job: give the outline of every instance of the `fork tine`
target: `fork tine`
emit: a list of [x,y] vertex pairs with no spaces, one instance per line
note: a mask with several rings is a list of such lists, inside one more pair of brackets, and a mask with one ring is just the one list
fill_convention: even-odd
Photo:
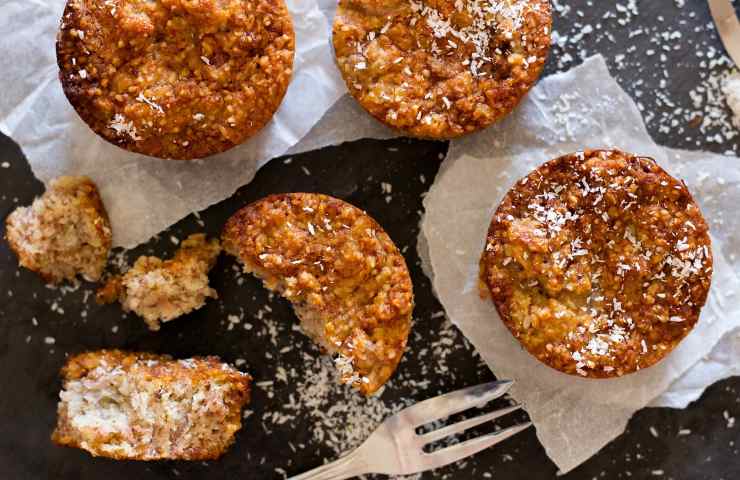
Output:
[[472,408],[481,406],[505,394],[512,387],[513,381],[496,381],[464,389],[423,401],[400,412],[398,416],[416,427],[441,419]]
[[424,445],[446,438],[453,435],[458,434],[477,426],[513,412],[521,408],[520,404],[498,410],[453,424],[428,433],[420,436]]
[[425,458],[428,468],[438,468],[476,454],[513,436],[531,426],[531,421],[526,423],[508,428],[464,442],[429,454],[425,454]]

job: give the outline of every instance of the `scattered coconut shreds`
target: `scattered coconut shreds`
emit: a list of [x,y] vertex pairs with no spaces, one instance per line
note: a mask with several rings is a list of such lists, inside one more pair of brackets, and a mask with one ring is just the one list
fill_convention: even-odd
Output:
[[[271,399],[283,399],[284,403],[261,414],[261,425],[267,434],[308,418],[312,428],[303,435],[294,437],[300,448],[329,448],[336,458],[347,453],[362,444],[386,418],[415,403],[408,395],[389,395],[390,391],[398,389],[412,392],[413,396],[424,398],[437,393],[428,391],[431,381],[427,379],[412,378],[399,369],[395,378],[376,395],[369,397],[360,396],[350,388],[340,383],[340,373],[334,360],[330,357],[320,355],[317,350],[300,353],[303,367],[300,371],[282,366],[280,358],[275,358],[277,374],[274,379],[255,383]],[[463,340],[455,327],[445,321],[439,331],[439,338],[417,353],[424,359],[403,360],[428,365],[428,370],[423,377],[437,371],[452,380],[456,376],[447,363],[447,357],[457,350],[472,350],[469,344]],[[264,314],[257,334],[269,337],[271,343],[285,335],[278,323]],[[447,439],[445,446],[458,443],[459,439]],[[444,423],[436,422],[429,428],[439,428]],[[402,399],[396,401],[388,400],[389,396]],[[282,391],[290,392],[286,398]],[[409,356],[418,356],[410,351]]]
[[[606,57],[611,72],[637,103],[649,131],[658,143],[664,143],[676,148],[708,149],[720,152],[737,152],[740,145],[740,128],[733,124],[733,112],[728,104],[728,99],[738,106],[726,93],[729,89],[740,93],[739,87],[727,82],[735,77],[733,63],[727,56],[720,43],[713,23],[705,21],[707,4],[675,0],[657,20],[648,18],[654,12],[642,13],[642,4],[636,0],[627,0],[623,2],[589,2],[588,14],[582,9],[562,0],[554,0],[552,4],[554,13],[553,50],[550,57],[558,71],[567,70],[594,54],[601,52],[617,52]],[[585,23],[583,17],[597,20]]]
[[[412,330],[409,348],[396,373],[388,384],[375,395],[368,398],[358,394],[351,388],[340,383],[342,362],[330,356],[321,355],[318,348],[302,333],[299,325],[274,314],[273,302],[281,301],[274,294],[267,293],[268,301],[255,311],[230,311],[225,303],[222,325],[225,331],[241,332],[244,324],[249,321],[249,335],[262,345],[268,372],[263,369],[254,386],[256,414],[249,419],[253,426],[261,427],[267,435],[292,429],[296,423],[305,422],[311,425],[310,429],[292,434],[293,449],[316,451],[316,457],[329,459],[341,456],[359,446],[385,419],[415,402],[458,388],[449,386],[456,381],[458,373],[450,357],[459,354],[468,358],[474,355],[473,348],[444,316],[443,312],[430,313],[424,318],[416,318],[413,322],[427,324],[433,333],[422,337],[418,331]],[[231,271],[237,284],[248,276],[238,268]],[[299,473],[287,463],[284,468],[289,475]],[[449,445],[459,442],[459,438],[446,439],[443,445]],[[463,465],[477,465],[473,459],[467,459]],[[266,456],[259,460],[266,463],[275,460]],[[409,363],[418,367],[411,369],[404,368]],[[480,362],[478,366],[485,373],[486,367]],[[285,354],[293,356],[292,360],[286,360]],[[446,474],[441,470],[435,478]],[[442,423],[435,423],[432,427],[440,427]],[[268,400],[259,400],[260,395]],[[301,368],[294,367],[297,362]]]
[[[164,112],[163,108],[152,100],[146,97],[143,93],[144,92],[140,92],[138,96],[137,95],[136,100],[147,104],[148,105],[153,109],[159,112],[160,113],[164,113]],[[201,115],[203,114],[195,114],[194,117],[198,117],[196,116]]]
[[138,141],[142,139],[137,133],[137,130],[133,122],[134,121],[127,120],[125,116],[117,112],[109,124],[109,128],[113,129],[119,137],[126,136],[130,137],[131,140]]

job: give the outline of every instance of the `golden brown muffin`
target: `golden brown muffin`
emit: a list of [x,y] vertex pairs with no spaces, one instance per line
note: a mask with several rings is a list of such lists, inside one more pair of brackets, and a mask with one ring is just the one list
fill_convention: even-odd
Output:
[[280,105],[291,79],[294,54],[294,34],[291,19],[284,0],[68,0],[57,41],[57,58],[63,90],[74,108],[91,129],[108,141],[130,151],[162,158],[183,159],[201,158],[230,149],[256,134],[269,121]]
[[449,139],[480,130],[503,118],[514,109],[540,76],[549,50],[552,19],[549,0],[340,0],[333,28],[333,40],[337,63],[351,93],[368,112],[381,122],[410,136],[435,139]]
[[200,308],[204,305],[207,298],[218,298],[217,292],[209,286],[208,272],[212,269],[221,251],[221,246],[217,239],[206,240],[205,234],[193,234],[181,243],[180,247],[173,258],[164,261],[156,257],[144,256],[138,258],[133,267],[121,276],[112,278],[98,292],[97,298],[100,303],[111,303],[119,299],[124,310],[128,312],[132,311],[144,319],[150,330],[157,331],[162,323],[170,321]]
[[237,257],[244,264],[244,269],[262,279],[267,288],[278,293],[291,302],[305,332],[327,352],[334,355],[344,383],[352,385],[366,395],[376,392],[393,374],[405,350],[410,329],[413,306],[413,289],[405,260],[384,230],[364,212],[341,200],[320,194],[296,193],[270,196],[247,206],[230,218],[224,229],[222,240],[225,251]]
[[596,378],[618,377],[651,366],[667,356],[693,328],[706,301],[711,281],[713,262],[708,226],[685,184],[669,175],[651,159],[611,150],[594,150],[568,155],[546,163],[516,184],[507,194],[493,217],[481,263],[481,293],[490,294],[505,325],[529,352],[544,363],[562,372]]
[[18,256],[20,265],[41,275],[44,280],[50,283],[59,283],[64,280],[75,281],[78,274],[89,281],[98,281],[103,273],[112,244],[112,232],[108,217],[96,186],[88,177],[59,177],[51,182],[47,191],[29,207],[19,207],[7,217],[5,236],[11,248]]
[[251,377],[221,362],[218,357],[194,358],[174,361],[170,356],[110,350],[78,354],[70,358],[61,371],[64,387],[59,397],[57,425],[51,439],[58,445],[84,449],[93,455],[122,460],[206,460],[219,458],[234,441],[235,434],[241,427],[241,408],[249,402]]

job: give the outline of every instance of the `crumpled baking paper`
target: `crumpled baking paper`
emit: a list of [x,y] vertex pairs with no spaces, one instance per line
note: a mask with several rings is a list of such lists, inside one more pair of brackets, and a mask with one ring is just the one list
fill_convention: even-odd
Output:
[[[738,373],[740,312],[740,221],[736,213],[740,200],[740,161],[735,157],[670,150],[653,144],[634,101],[613,80],[602,57],[593,57],[578,68],[543,79],[511,117],[483,132],[451,143],[450,151],[424,203],[427,211],[422,223],[422,244],[431,267],[434,288],[451,321],[459,327],[498,377],[516,380],[511,395],[523,404],[536,426],[537,435],[549,455],[563,473],[575,468],[623,432],[633,413],[650,404],[681,407],[698,397],[706,386],[722,378]],[[480,299],[478,288],[478,265],[490,219],[501,198],[516,181],[547,160],[584,148],[614,147],[653,158],[671,174],[686,181],[711,225],[715,266],[712,290],[698,325],[671,355],[654,367],[614,380],[585,379],[556,372],[529,355],[502,324],[491,301]]]
[[4,0],[0,17],[0,49],[3,53],[3,67],[0,73],[0,131],[14,139],[22,148],[36,176],[45,183],[60,175],[86,174],[97,183],[111,219],[115,246],[132,247],[147,240],[192,212],[201,210],[232,195],[239,187],[252,180],[258,168],[274,157],[280,156],[296,145],[346,90],[335,65],[330,43],[334,0],[286,0],[293,18],[296,37],[296,54],[293,79],[280,109],[262,132],[241,146],[204,160],[185,162],[158,159],[127,152],[101,139],[84,124],[66,99],[59,83],[55,52],[55,39],[66,0]]

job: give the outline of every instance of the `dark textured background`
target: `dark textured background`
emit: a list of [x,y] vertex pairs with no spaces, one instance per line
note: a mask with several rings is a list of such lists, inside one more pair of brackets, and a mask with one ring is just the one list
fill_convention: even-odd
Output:
[[[60,385],[56,375],[67,354],[90,348],[117,347],[186,356],[216,354],[228,361],[245,358],[245,366],[259,381],[274,377],[279,350],[286,346],[294,347],[278,361],[285,368],[295,367],[299,378],[305,363],[300,352],[317,353],[309,341],[290,327],[296,321],[286,302],[269,298],[258,282],[245,276],[240,286],[230,258],[222,257],[210,277],[221,298],[194,314],[165,326],[160,333],[147,332],[141,319],[123,315],[117,306],[97,307],[90,296],[91,284],[67,293],[46,288],[35,275],[19,269],[5,242],[0,247],[0,479],[60,478],[64,479],[283,478],[276,468],[295,474],[317,465],[335,453],[311,437],[312,423],[309,417],[293,419],[282,425],[261,426],[260,416],[284,404],[291,393],[291,382],[275,388],[273,398],[258,388],[250,408],[254,410],[233,447],[221,461],[205,463],[158,462],[149,464],[92,459],[82,452],[52,446],[48,438],[55,420],[55,405]],[[337,196],[365,209],[377,219],[405,252],[414,280],[417,302],[414,331],[399,379],[383,395],[383,401],[418,400],[493,378],[459,334],[443,338],[444,319],[434,313],[441,310],[419,265],[415,247],[424,193],[439,168],[446,144],[404,140],[364,141],[297,156],[290,163],[274,160],[234,196],[200,214],[204,228],[193,215],[128,255],[129,260],[144,252],[168,255],[175,249],[170,239],[203,229],[216,236],[227,217],[243,204],[274,192],[317,191]],[[589,54],[603,53],[622,86],[642,105],[651,133],[659,143],[680,148],[736,151],[737,141],[707,141],[716,131],[697,129],[689,92],[711,73],[730,69],[731,63],[718,57],[723,53],[704,0],[688,0],[681,9],[677,0],[646,0],[634,2],[640,15],[631,13],[628,0],[618,3],[601,0],[558,1],[554,29],[566,40],[552,52],[548,73],[572,66]],[[565,479],[655,478],[731,480],[740,478],[740,426],[730,428],[723,412],[740,417],[740,379],[731,379],[712,386],[699,401],[685,410],[647,409],[634,416],[626,433]],[[531,430],[464,463],[422,477],[458,479],[483,478],[485,473],[502,480],[554,478],[556,471]],[[0,161],[11,165],[0,170],[0,218],[43,191],[16,144],[0,135]],[[258,325],[254,317],[267,303],[273,310],[271,317],[282,325],[274,344],[261,328],[228,330],[226,315],[244,312],[245,320]],[[448,371],[438,371],[440,350],[424,351],[427,346],[446,344]],[[380,182],[393,184],[392,200],[387,204]],[[286,447],[288,441],[306,446],[295,453]],[[716,53],[712,65],[702,64],[713,49]],[[418,381],[429,380],[428,388],[418,388]],[[43,342],[46,336],[56,338],[53,345]]]

